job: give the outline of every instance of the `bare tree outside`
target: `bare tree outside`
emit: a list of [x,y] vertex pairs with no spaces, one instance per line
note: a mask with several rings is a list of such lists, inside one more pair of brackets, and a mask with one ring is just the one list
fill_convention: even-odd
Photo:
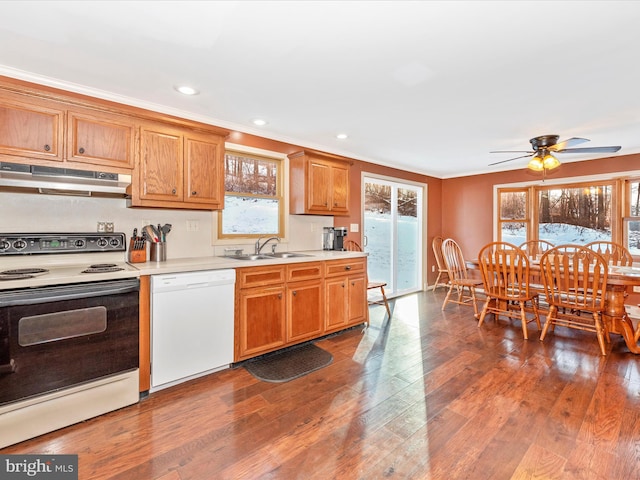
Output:
[[573,225],[603,232],[611,233],[611,215],[612,187],[608,185],[595,185],[586,187],[562,188],[541,190],[539,195],[540,227],[544,224],[562,224]]

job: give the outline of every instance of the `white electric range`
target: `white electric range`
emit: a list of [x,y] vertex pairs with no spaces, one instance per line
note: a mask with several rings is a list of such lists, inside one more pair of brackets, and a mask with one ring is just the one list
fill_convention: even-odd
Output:
[[68,233],[8,234],[0,233],[0,448],[138,402],[139,396],[139,271],[124,261],[126,238],[124,233]]

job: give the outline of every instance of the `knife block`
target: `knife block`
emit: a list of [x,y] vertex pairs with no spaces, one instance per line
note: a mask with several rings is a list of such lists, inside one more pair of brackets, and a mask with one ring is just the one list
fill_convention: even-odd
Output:
[[147,241],[142,242],[138,241],[132,238],[129,245],[129,263],[143,263],[147,261]]

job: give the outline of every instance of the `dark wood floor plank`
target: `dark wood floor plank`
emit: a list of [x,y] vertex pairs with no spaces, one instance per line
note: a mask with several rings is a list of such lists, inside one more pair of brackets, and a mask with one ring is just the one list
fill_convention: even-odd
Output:
[[532,479],[636,479],[640,460],[640,358],[625,351],[624,343],[614,334],[609,354],[603,358],[593,335],[559,328],[540,343],[533,328],[530,341],[523,340],[519,322],[489,320],[479,329],[470,308],[450,305],[442,312],[443,289],[406,296],[392,302],[394,317],[389,320],[383,307],[371,307],[371,326],[351,329],[316,342],[333,355],[332,365],[290,382],[279,384],[258,381],[240,365],[150,395],[138,404],[2,449],[0,453],[79,453],[80,479],[99,480],[312,479]]

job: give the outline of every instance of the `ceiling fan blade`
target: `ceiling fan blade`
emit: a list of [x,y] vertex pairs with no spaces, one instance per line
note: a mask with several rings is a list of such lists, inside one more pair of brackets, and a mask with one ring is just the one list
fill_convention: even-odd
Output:
[[530,152],[529,154],[512,158],[505,160],[500,161],[489,164],[489,166],[497,165],[500,164],[508,162],[522,158],[524,158],[532,156],[535,152]]
[[491,151],[488,153],[536,153],[534,152],[529,150],[525,151],[517,150],[504,150],[500,151]]
[[557,150],[556,153],[613,153],[619,151],[621,148],[621,146],[606,146],[604,147],[592,147],[572,148]]
[[549,146],[548,149],[552,151],[558,151],[565,150],[566,148],[581,144],[590,141],[590,140],[583,138],[573,137],[566,140],[559,142],[554,145]]

